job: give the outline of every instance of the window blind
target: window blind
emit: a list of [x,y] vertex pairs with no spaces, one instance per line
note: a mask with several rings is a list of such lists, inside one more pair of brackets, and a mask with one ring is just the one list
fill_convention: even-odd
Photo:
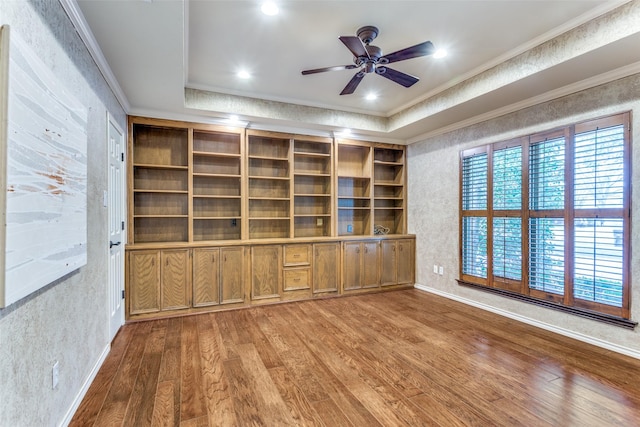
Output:
[[547,140],[536,143],[530,145],[529,154],[529,208],[533,210],[560,209],[564,209],[565,183],[565,179],[564,175],[565,171],[565,138],[554,138],[556,139]]
[[520,209],[521,205],[522,191],[522,146],[517,146],[494,151],[493,157],[493,206],[494,210],[501,210]]
[[507,217],[509,218],[493,218],[493,275],[499,277],[516,280],[521,280],[522,276],[522,231],[521,218]]
[[464,158],[462,166],[462,206],[463,210],[481,210],[487,208],[487,153],[477,155]]
[[575,135],[574,188],[574,201],[576,209],[603,208],[623,207],[624,177],[623,173],[624,169],[624,127],[620,125],[581,133]]
[[563,218],[529,218],[529,287],[536,290],[563,295],[564,291],[565,264],[564,259],[564,238],[565,230]]
[[487,278],[487,219],[483,217],[463,217],[462,226],[462,272],[465,274],[483,278]]

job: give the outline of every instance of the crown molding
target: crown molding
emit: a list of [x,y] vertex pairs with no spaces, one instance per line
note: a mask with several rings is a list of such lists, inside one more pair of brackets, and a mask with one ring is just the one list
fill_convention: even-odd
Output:
[[407,140],[407,144],[412,144],[486,121],[536,105],[569,95],[636,74],[640,73],[640,61],[620,68],[562,87],[528,99],[499,108],[470,118],[445,127],[439,128],[433,131],[418,135]]
[[128,100],[124,92],[120,86],[95,38],[88,25],[78,5],[76,0],[58,0],[67,14],[94,61],[98,67],[105,80],[117,99],[127,115],[131,108]]

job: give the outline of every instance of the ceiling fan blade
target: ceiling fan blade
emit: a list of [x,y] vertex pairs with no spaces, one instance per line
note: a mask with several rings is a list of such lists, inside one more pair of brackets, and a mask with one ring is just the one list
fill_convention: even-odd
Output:
[[359,72],[354,75],[354,76],[345,87],[339,95],[343,95],[352,94],[355,90],[362,80],[365,74],[364,72],[359,71]]
[[351,64],[352,65],[337,66],[327,67],[315,69],[305,70],[302,71],[302,75],[307,75],[316,73],[320,73],[330,71],[335,71],[352,69],[359,68],[355,65]]
[[369,58],[369,55],[362,42],[358,37],[352,36],[341,36],[339,38],[352,53],[356,58],[361,57],[365,57]]
[[435,49],[433,45],[430,41],[426,41],[426,42],[413,46],[392,53],[382,57],[381,60],[386,60],[385,64],[386,63],[391,63],[404,60],[411,59],[417,57],[429,55],[433,53]]
[[409,87],[418,82],[419,80],[418,78],[405,73],[400,72],[396,70],[386,67],[379,67],[376,69],[376,73],[405,87]]

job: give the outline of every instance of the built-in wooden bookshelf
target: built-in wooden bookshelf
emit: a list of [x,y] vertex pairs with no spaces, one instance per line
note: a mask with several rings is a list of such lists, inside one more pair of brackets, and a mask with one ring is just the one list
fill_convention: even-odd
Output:
[[189,220],[189,192],[188,129],[184,128],[140,125],[133,127],[133,138],[136,142],[133,148],[132,164],[133,170],[133,186],[131,195],[133,242],[156,242],[165,241],[184,242],[188,241]]
[[404,190],[405,178],[404,149],[383,148],[375,147],[374,152],[374,233],[378,231],[388,234],[401,234],[405,232],[405,203]]
[[339,236],[350,235],[370,235],[372,231],[371,217],[372,199],[372,187],[371,183],[372,169],[371,164],[372,147],[367,145],[359,145],[344,143],[339,143],[337,151],[337,208],[338,222],[337,232]]
[[[127,319],[142,319],[241,307],[252,305],[406,287],[414,283],[415,237],[406,234],[405,150],[402,146],[316,136],[296,135],[177,121],[129,117],[128,234],[126,270]],[[380,230],[388,236],[373,235]]]
[[332,182],[333,170],[332,153],[333,149],[332,140],[327,138],[318,138],[314,140],[294,139],[294,237],[316,237],[332,235]]
[[249,239],[280,238],[290,238],[290,225],[291,221],[290,210],[290,156],[291,142],[289,138],[259,133],[249,133],[248,138],[248,203]]
[[193,241],[222,240],[241,240],[242,206],[242,143],[240,134],[193,130],[192,169]]
[[154,243],[189,243],[275,239],[299,239],[344,236],[369,236],[381,231],[386,234],[399,235],[406,233],[405,150],[402,146],[357,141],[239,129],[194,123],[130,117],[129,244]]

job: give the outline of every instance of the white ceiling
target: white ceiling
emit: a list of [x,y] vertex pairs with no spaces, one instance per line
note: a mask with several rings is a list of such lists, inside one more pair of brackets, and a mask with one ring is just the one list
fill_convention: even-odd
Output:
[[[260,1],[166,0],[69,0],[87,26],[85,38],[110,79],[129,114],[208,121],[236,114],[250,126],[277,129],[314,129],[325,133],[351,127],[355,133],[398,142],[410,142],[460,123],[468,123],[507,111],[508,107],[537,101],[543,93],[557,93],[579,82],[626,67],[640,62],[639,29],[604,43],[594,39],[593,46],[549,64],[532,64],[531,71],[483,89],[474,96],[461,98],[431,112],[407,113],[445,93],[450,95],[472,77],[481,75],[514,58],[623,4],[626,0],[550,1],[481,1],[317,1],[311,0],[277,1],[281,14],[271,17],[260,12]],[[375,24],[381,32],[373,43],[388,53],[428,40],[449,52],[446,58],[423,57],[395,63],[395,69],[421,78],[412,88],[405,88],[374,74],[367,75],[353,95],[338,95],[356,71],[346,70],[301,76],[302,69],[351,64],[353,57],[337,36],[355,34],[358,27]],[[198,106],[185,97],[185,88],[198,89],[203,98],[214,100],[205,107]],[[242,80],[234,75],[242,68],[252,73],[252,79]],[[379,96],[373,103],[363,97],[372,91]]]

